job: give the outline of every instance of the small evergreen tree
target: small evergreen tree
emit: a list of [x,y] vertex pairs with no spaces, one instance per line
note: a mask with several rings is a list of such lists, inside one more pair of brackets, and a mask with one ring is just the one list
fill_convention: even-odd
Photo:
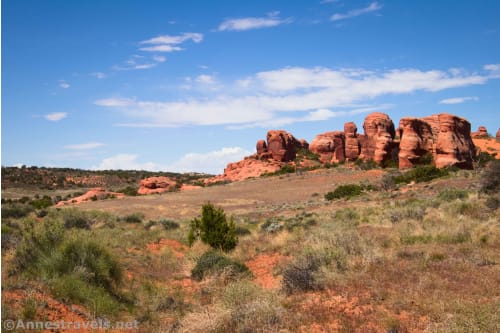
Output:
[[201,219],[196,218],[191,221],[191,226],[188,237],[189,244],[191,245],[198,239],[216,249],[220,249],[226,252],[235,248],[239,239],[236,234],[236,229],[234,221],[232,217],[228,220],[224,211],[221,207],[216,207],[209,202],[202,206],[202,214]]

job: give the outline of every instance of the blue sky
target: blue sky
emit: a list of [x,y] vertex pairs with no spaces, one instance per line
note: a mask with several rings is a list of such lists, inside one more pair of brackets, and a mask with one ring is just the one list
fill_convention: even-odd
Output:
[[316,134],[342,128],[346,121],[355,121],[361,133],[363,120],[369,112],[378,111],[389,114],[397,126],[400,118],[406,116],[423,116],[446,112],[467,118],[474,128],[484,124],[493,135],[500,126],[500,1],[356,1],[331,0],[191,1],[132,1],[2,0],[2,165],[28,165],[104,169],[139,169],[220,173],[225,165],[255,151],[255,141],[264,138],[268,129],[285,129],[310,142]]

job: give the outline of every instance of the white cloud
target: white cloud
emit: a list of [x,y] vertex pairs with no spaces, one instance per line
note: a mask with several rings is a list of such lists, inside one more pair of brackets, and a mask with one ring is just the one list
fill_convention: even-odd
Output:
[[94,104],[101,106],[112,107],[125,107],[129,106],[134,105],[135,101],[134,99],[126,98],[109,98],[105,99],[101,99],[94,102]]
[[143,46],[138,50],[149,52],[171,52],[180,51],[184,49],[178,45],[190,40],[196,43],[200,43],[203,39],[203,34],[199,33],[185,33],[176,36],[172,35],[164,35],[158,36],[141,42],[138,44],[145,45],[152,45],[150,46]]
[[283,20],[278,17],[279,13],[278,11],[269,13],[267,17],[251,17],[232,19],[228,19],[222,22],[219,26],[217,30],[220,31],[240,31],[272,27],[291,22],[291,19],[287,19]]
[[323,0],[319,3],[321,4],[325,4],[338,2],[340,0]]
[[73,144],[64,146],[64,148],[74,150],[85,150],[94,149],[100,147],[105,146],[105,144],[97,142],[90,142],[86,143],[78,144]]
[[470,97],[458,97],[454,98],[444,99],[439,102],[439,104],[458,104],[463,103],[467,101],[478,101],[479,99],[478,97],[474,96]]
[[59,82],[59,86],[64,89],[68,89],[70,86],[71,85],[64,80],[60,80]]
[[200,75],[195,79],[196,82],[204,84],[212,85],[216,83],[216,82],[213,76],[204,74]]
[[339,13],[332,15],[330,19],[333,21],[335,21],[347,19],[355,17],[382,9],[382,5],[378,4],[378,2],[372,2],[370,5],[364,8],[356,9],[348,11],[348,12],[343,14]]
[[99,165],[93,168],[97,170],[119,170],[117,169],[126,170],[140,170],[157,171],[161,169],[156,164],[152,162],[148,162],[142,163],[138,161],[138,155],[132,154],[118,154],[111,157],[103,159]]
[[95,72],[91,73],[88,75],[96,77],[98,79],[103,79],[107,76],[104,73],[100,72]]
[[166,57],[164,56],[162,56],[156,55],[152,57],[154,61],[158,62],[162,63],[160,62],[164,62],[166,61]]
[[44,115],[44,118],[50,121],[59,121],[67,117],[68,114],[65,112],[53,112],[55,113],[51,113]]
[[500,64],[488,64],[484,66],[483,69],[489,72],[489,76],[492,78],[500,78]]
[[252,76],[236,81],[237,90],[221,89],[224,93],[205,95],[204,97],[173,101],[159,101],[111,98],[95,101],[97,105],[117,108],[133,122],[117,124],[121,126],[148,127],[171,127],[193,125],[221,125],[241,127],[282,122],[311,121],[333,115],[324,111],[317,110],[327,109],[337,113],[339,109],[345,112],[351,112],[359,104],[368,102],[374,107],[372,100],[382,95],[407,94],[419,91],[435,92],[447,89],[482,84],[493,78],[487,75],[460,73],[453,74],[448,71],[433,70],[423,71],[416,69],[399,69],[384,71],[369,71],[361,69],[342,69],[336,70],[322,67],[312,68],[292,67],[257,73]]
[[119,154],[103,159],[98,166],[93,167],[94,170],[138,170],[159,171],[182,172],[203,172],[213,174],[221,174],[228,163],[240,160],[244,157],[253,153],[240,147],[225,147],[218,150],[202,153],[188,153],[184,155],[177,160],[167,165],[162,165],[152,162],[144,162],[140,161],[140,156],[136,154]]
[[249,156],[251,152],[240,147],[226,147],[219,150],[207,152],[208,153],[189,153],[185,155],[178,160],[168,166],[166,170],[177,172],[193,172],[191,171],[203,172],[213,174],[221,174],[228,163],[241,160],[245,156]]

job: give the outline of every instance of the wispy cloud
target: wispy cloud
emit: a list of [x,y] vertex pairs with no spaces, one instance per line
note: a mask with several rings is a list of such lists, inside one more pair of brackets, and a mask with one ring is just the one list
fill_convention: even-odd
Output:
[[340,0],[323,0],[319,3],[321,4],[325,4],[338,2]]
[[139,45],[150,45],[139,48],[140,51],[153,52],[171,52],[180,51],[184,49],[179,45],[187,41],[192,41],[196,43],[200,43],[203,39],[203,34],[199,33],[194,33],[190,32],[188,33],[184,33],[180,35],[162,35],[146,40],[140,42]]
[[248,17],[242,18],[228,19],[222,22],[219,26],[217,30],[220,31],[243,31],[247,30],[264,28],[273,27],[286,23],[290,23],[292,19],[283,19],[279,18],[279,12],[273,12],[264,17]]
[[133,154],[118,154],[113,156],[103,159],[99,165],[94,167],[93,169],[100,170],[138,170],[159,171],[160,167],[156,164],[152,162],[139,162],[138,159],[139,155]]
[[88,75],[96,77],[98,79],[104,79],[106,77],[105,73],[101,72],[95,72],[91,73]]
[[203,74],[196,77],[195,81],[199,83],[212,85],[216,83],[216,81],[214,77],[211,75]]
[[101,106],[112,107],[124,107],[131,106],[135,104],[135,99],[125,98],[108,98],[106,99],[101,99],[94,102],[94,104]]
[[381,9],[382,9],[382,5],[381,5],[377,2],[372,2],[370,5],[364,8],[356,9],[351,10],[346,13],[337,13],[333,15],[329,18],[333,21],[337,21],[351,18],[359,16],[368,13],[377,11]]
[[70,84],[68,83],[64,80],[60,80],[59,82],[59,86],[63,89],[66,89],[70,88]]
[[207,152],[195,152],[187,153],[168,165],[163,165],[148,161],[141,161],[141,157],[137,154],[130,154],[126,153],[114,155],[103,159],[98,165],[91,168],[97,170],[139,170],[158,171],[167,170],[171,172],[203,172],[211,174],[217,174],[222,173],[227,164],[241,159],[251,154],[251,152],[241,147],[224,147],[220,149]]
[[[396,69],[385,71],[369,71],[361,69],[343,69],[290,67],[270,71],[260,72],[249,77],[235,80],[246,84],[239,84],[237,91],[221,89],[224,93],[207,96],[174,101],[157,101],[116,98],[104,99],[94,102],[98,105],[116,108],[133,122],[117,124],[121,126],[146,127],[173,127],[195,125],[253,126],[260,123],[262,127],[279,122],[316,121],[335,116],[359,112],[359,103],[369,107],[382,107],[373,102],[375,98],[385,95],[402,95],[420,91],[435,92],[453,88],[482,84],[493,78],[485,74],[435,70],[423,71],[416,69]],[[238,83],[232,82],[226,85],[235,87]]]
[[444,99],[439,102],[439,104],[460,104],[469,101],[478,101],[479,99],[478,97],[474,96],[470,97],[460,97]]
[[200,171],[212,174],[218,174],[223,172],[228,163],[240,160],[245,156],[251,155],[251,152],[241,147],[225,147],[218,150],[202,153],[190,153],[186,154],[176,161],[167,166],[166,169],[176,172],[185,172]]
[[160,56],[154,56],[150,59],[144,56],[138,55],[133,55],[122,64],[112,68],[117,71],[140,70],[148,69],[156,67],[159,63],[164,62],[167,58]]
[[64,148],[72,150],[88,150],[98,148],[104,146],[105,146],[105,144],[98,142],[90,142],[86,143],[78,144],[73,144],[64,146]]
[[51,113],[44,115],[44,118],[47,120],[56,122],[61,120],[67,117],[68,114],[65,112],[53,112],[55,113]]

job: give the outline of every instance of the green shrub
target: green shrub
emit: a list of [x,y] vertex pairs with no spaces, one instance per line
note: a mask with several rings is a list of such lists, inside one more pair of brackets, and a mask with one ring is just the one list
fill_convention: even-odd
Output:
[[261,230],[267,233],[274,233],[282,230],[284,226],[283,225],[279,219],[275,217],[271,217],[273,218],[269,218],[260,226]]
[[120,219],[127,223],[140,223],[142,222],[144,218],[144,214],[140,213],[132,213],[134,214],[130,214],[123,217]]
[[51,263],[57,275],[78,274],[81,280],[85,281],[94,285],[99,286],[111,291],[115,285],[121,281],[122,276],[122,272],[119,264],[106,248],[92,240],[78,238],[74,238],[64,242],[55,254],[58,258]]
[[172,220],[166,219],[162,219],[158,222],[164,227],[165,230],[171,230],[176,229],[180,227],[179,223],[176,222]]
[[236,277],[250,274],[248,267],[244,264],[237,261],[231,259],[217,252],[212,250],[205,253],[197,260],[196,266],[192,269],[191,274],[192,278],[198,281],[200,281],[205,277],[212,274],[215,275],[219,275],[225,271]]
[[35,210],[36,209],[32,206],[28,204],[22,203],[14,203],[10,204],[2,204],[1,210],[1,214],[2,218],[21,218],[25,217]]
[[80,279],[80,277],[73,274],[58,277],[50,281],[49,285],[52,293],[56,298],[63,299],[68,299],[73,302],[82,304],[93,311],[99,316],[106,315],[115,315],[119,312],[121,305],[115,297],[114,297],[102,287],[96,287]]
[[292,293],[311,291],[321,289],[321,286],[318,282],[314,274],[319,270],[320,266],[318,262],[314,256],[307,256],[302,258],[284,268],[283,273],[282,288],[286,294],[294,294]]
[[138,189],[134,187],[130,186],[128,186],[126,187],[118,190],[115,192],[122,193],[127,196],[137,196],[138,194]]
[[441,199],[445,201],[451,201],[459,199],[464,199],[468,198],[468,193],[466,190],[452,189],[447,189],[445,190],[440,192],[438,196]]
[[236,226],[236,230],[235,231],[238,236],[243,236],[251,234],[251,231],[247,228],[240,226]]
[[210,203],[205,203],[202,208],[202,214],[201,219],[196,218],[191,221],[191,227],[188,236],[189,245],[191,245],[198,239],[216,249],[219,249],[227,252],[235,248],[238,242],[238,238],[236,234],[236,227],[232,217],[228,220],[224,211],[221,207],[216,207]]
[[487,207],[491,210],[495,210],[499,208],[500,206],[500,198],[498,197],[491,196],[487,198],[485,203],[486,207]]
[[93,223],[94,223],[91,217],[87,213],[74,208],[68,208],[70,209],[65,209],[61,211],[61,215],[64,223],[64,227],[68,229],[73,228],[86,229],[90,229]]
[[330,201],[336,199],[347,198],[351,198],[351,197],[360,195],[362,192],[362,187],[358,185],[354,184],[347,184],[345,185],[341,185],[334,190],[333,192],[329,192],[325,195],[325,199]]
[[372,159],[367,160],[358,159],[353,163],[362,170],[371,170],[379,167],[378,166]]
[[433,166],[425,165],[427,166],[418,166],[400,175],[394,176],[393,179],[396,184],[415,182],[424,182],[432,180],[438,178],[443,177],[448,175],[449,173],[447,169],[439,169]]
[[480,152],[474,159],[476,163],[477,163],[480,168],[485,167],[488,163],[496,160],[496,154],[490,154],[486,152]]
[[53,205],[53,203],[52,198],[46,195],[45,194],[42,198],[33,200],[30,203],[31,205],[37,209],[42,209],[47,208]]
[[500,160],[495,160],[490,162],[488,166],[483,172],[481,176],[481,192],[492,193],[500,191]]

